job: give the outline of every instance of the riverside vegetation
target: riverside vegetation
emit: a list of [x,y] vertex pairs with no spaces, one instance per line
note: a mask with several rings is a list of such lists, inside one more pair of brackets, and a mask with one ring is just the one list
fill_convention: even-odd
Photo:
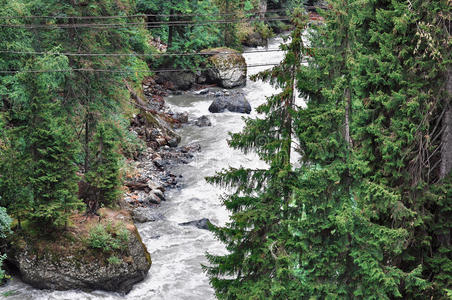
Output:
[[[252,78],[268,81],[282,90],[256,109],[262,116],[258,119],[248,119],[242,132],[231,136],[230,146],[248,152],[255,151],[268,165],[267,169],[228,169],[207,180],[212,183],[234,188],[235,192],[224,197],[224,205],[231,211],[231,221],[223,227],[208,226],[229,251],[227,255],[207,254],[210,263],[204,267],[219,299],[449,299],[452,295],[451,226],[452,170],[452,130],[451,3],[447,0],[329,0],[319,12],[321,22],[309,22],[308,14],[300,8],[305,1],[239,1],[231,0],[175,1],[120,0],[84,1],[0,0],[0,14],[3,26],[0,34],[0,81],[0,206],[0,234],[2,253],[11,252],[10,260],[39,259],[42,266],[52,266],[50,280],[33,271],[36,265],[22,264],[29,276],[25,279],[39,287],[62,289],[61,278],[69,278],[75,264],[85,274],[95,274],[94,282],[63,282],[73,287],[86,289],[99,288],[128,292],[133,284],[144,277],[150,266],[150,258],[127,212],[120,209],[128,161],[143,150],[143,142],[128,130],[131,120],[141,110],[134,105],[143,95],[141,85],[156,68],[196,69],[207,62],[200,56],[158,56],[162,51],[181,53],[226,46],[238,49],[257,32],[262,40],[281,30],[291,28],[290,40],[281,48],[287,52],[281,64]],[[152,22],[205,22],[215,16],[256,17],[258,21],[238,23],[208,23],[203,26],[151,26]],[[267,9],[290,8],[291,22],[266,22],[261,12]],[[95,28],[99,20],[75,17],[127,16],[145,12],[147,17],[100,19],[108,28]],[[147,56],[74,56],[67,53],[147,54]],[[306,100],[306,108],[296,102],[297,95]],[[83,266],[85,260],[98,263],[90,268]],[[102,69],[108,72],[84,72],[88,69]],[[33,15],[47,18],[25,18]]]
[[[171,21],[164,14],[190,15],[189,21],[225,14],[236,18],[251,17],[259,7],[260,1],[233,2],[229,7],[229,1],[120,1],[0,0],[1,29],[0,37],[0,206],[0,237],[2,241],[0,264],[6,259],[6,251],[10,262],[19,266],[20,273],[29,272],[22,278],[39,287],[62,288],[72,287],[113,289],[127,292],[134,282],[143,278],[150,266],[150,258],[128,214],[123,211],[124,178],[128,178],[129,162],[138,157],[145,147],[144,143],[130,127],[138,119],[137,114],[142,113],[148,126],[161,126],[161,116],[150,108],[142,108],[142,82],[153,82],[151,69],[168,67],[170,63],[158,55],[164,46],[166,52],[190,52],[212,47],[232,46],[240,48],[234,29],[237,25],[228,26],[228,44],[222,39],[225,26],[221,23],[209,25],[206,32],[203,27],[145,26],[154,20],[135,15],[156,13],[156,20]],[[97,282],[60,282],[62,278],[74,278],[76,273],[70,264],[87,264],[90,258],[100,264],[96,273],[85,267],[86,275],[95,274]],[[172,62],[170,67],[197,68],[201,56],[180,56]],[[48,267],[50,278],[44,278],[34,270]],[[281,8],[290,5],[284,1],[278,1],[273,4]],[[159,147],[170,142],[164,138],[157,138]],[[117,217],[121,219],[123,226],[115,227]],[[163,195],[158,186],[153,187],[158,195]],[[180,138],[175,137],[170,144],[177,144]],[[257,22],[246,26],[261,26]],[[6,275],[1,270],[0,281]],[[121,281],[130,283],[121,286]],[[34,264],[26,265],[30,259]]]

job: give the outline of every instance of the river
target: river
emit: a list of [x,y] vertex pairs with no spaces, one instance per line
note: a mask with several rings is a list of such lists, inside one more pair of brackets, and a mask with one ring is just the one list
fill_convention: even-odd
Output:
[[[245,126],[241,114],[232,113],[210,114],[208,108],[213,99],[184,93],[184,95],[166,97],[166,103],[176,112],[188,112],[192,119],[208,114],[213,126],[201,128],[189,125],[179,129],[179,133],[183,138],[181,144],[197,142],[201,145],[202,149],[190,164],[177,166],[173,173],[183,176],[181,180],[182,188],[167,191],[166,200],[156,209],[166,218],[156,221],[136,225],[152,258],[152,266],[146,279],[134,286],[133,290],[125,296],[102,291],[85,292],[79,291],[60,291],[38,290],[14,278],[5,286],[0,288],[0,294],[7,292],[12,293],[5,299],[18,300],[50,300],[127,299],[134,300],[155,299],[176,300],[181,299],[206,300],[215,299],[214,290],[210,287],[208,278],[202,271],[201,264],[207,263],[204,253],[222,254],[226,251],[223,244],[217,241],[209,231],[188,226],[183,228],[178,223],[206,218],[216,225],[224,225],[228,220],[228,213],[222,205],[221,196],[226,191],[206,183],[204,178],[230,166],[262,167],[263,163],[253,154],[245,155],[239,151],[233,150],[227,146],[228,132],[238,132]],[[273,94],[277,91],[267,83],[248,81],[246,86],[239,89],[245,94],[253,109],[257,106],[265,101],[265,97]],[[283,58],[283,52],[244,53],[248,65],[277,63]],[[278,49],[282,39],[278,37],[269,41],[268,49]],[[270,67],[255,67],[247,69],[249,76]],[[253,110],[249,116],[253,117],[257,116]],[[247,52],[257,49],[249,48]]]

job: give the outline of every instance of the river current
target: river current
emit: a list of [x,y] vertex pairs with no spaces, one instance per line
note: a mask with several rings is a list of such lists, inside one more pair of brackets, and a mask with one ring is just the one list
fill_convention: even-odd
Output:
[[[261,167],[265,165],[253,154],[246,155],[227,146],[228,132],[238,132],[244,127],[243,114],[230,113],[210,114],[207,110],[213,98],[202,96],[187,94],[166,97],[166,102],[174,112],[188,112],[191,120],[207,114],[212,122],[212,127],[199,128],[190,124],[178,130],[182,138],[181,145],[195,142],[201,144],[201,152],[197,153],[194,160],[187,165],[181,165],[172,170],[173,174],[181,175],[182,188],[167,191],[166,200],[156,210],[163,215],[164,219],[136,225],[152,259],[152,266],[145,280],[135,285],[131,292],[125,296],[115,293],[101,291],[85,292],[76,290],[72,291],[55,291],[35,289],[16,278],[12,279],[7,285],[0,288],[0,295],[6,292],[11,295],[5,298],[12,300],[87,300],[102,299],[115,300],[119,299],[138,300],[150,299],[163,300],[206,300],[215,299],[214,290],[209,286],[209,281],[200,264],[207,264],[205,253],[222,254],[226,251],[224,245],[216,240],[211,232],[194,227],[177,225],[182,222],[208,218],[213,224],[224,225],[228,220],[228,213],[222,205],[221,195],[227,191],[207,183],[204,178],[231,166]],[[242,91],[253,108],[250,117],[258,117],[253,109],[265,101],[265,97],[277,92],[269,83],[247,81],[246,86],[237,90]],[[283,57],[284,52],[258,52],[244,54],[248,65],[279,63]],[[278,49],[282,41],[281,37],[269,40],[268,49]],[[256,74],[269,66],[248,68],[248,75]],[[257,50],[256,48],[248,48],[246,52]],[[267,48],[257,48],[262,51]]]

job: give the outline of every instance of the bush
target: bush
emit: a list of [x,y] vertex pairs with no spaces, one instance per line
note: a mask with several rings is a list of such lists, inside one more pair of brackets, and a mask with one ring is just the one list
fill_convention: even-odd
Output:
[[122,260],[115,256],[110,256],[107,260],[109,264],[115,265],[119,265],[120,264]]
[[100,249],[104,252],[110,252],[119,250],[123,251],[127,248],[127,244],[129,240],[129,233],[127,229],[121,224],[113,226],[110,222],[105,225],[101,224],[96,225],[90,229],[89,234],[87,241],[88,247],[95,249]]

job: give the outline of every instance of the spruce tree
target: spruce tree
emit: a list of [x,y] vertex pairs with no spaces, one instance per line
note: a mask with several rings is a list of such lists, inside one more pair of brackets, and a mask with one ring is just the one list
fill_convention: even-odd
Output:
[[109,206],[117,204],[119,194],[120,178],[120,157],[117,140],[118,134],[113,123],[107,122],[102,122],[97,126],[95,135],[90,145],[92,156],[90,159],[91,170],[86,174],[86,180],[91,187],[92,197],[88,199],[88,210],[93,213],[101,206]]
[[289,292],[298,284],[290,274],[290,253],[286,241],[289,236],[287,222],[292,195],[292,187],[294,176],[291,164],[293,153],[293,116],[296,111],[294,88],[295,84],[295,76],[301,63],[300,56],[303,46],[301,36],[306,23],[303,14],[299,11],[294,14],[293,22],[296,28],[291,35],[292,41],[288,44],[281,47],[288,52],[280,65],[253,78],[270,81],[273,85],[282,89],[281,93],[268,97],[266,102],[256,109],[264,118],[246,119],[246,125],[241,133],[233,134],[229,145],[246,153],[253,151],[270,166],[266,169],[232,168],[208,179],[209,182],[224,186],[235,188],[235,192],[224,199],[224,205],[232,213],[231,222],[224,227],[213,227],[212,230],[218,239],[225,243],[230,253],[223,256],[207,255],[212,266],[205,267],[218,297],[222,299],[284,299],[295,298]]
[[[451,51],[435,27],[435,15],[451,15],[445,2],[425,1],[352,1],[333,1],[330,9],[323,13],[325,24],[317,27],[310,40],[313,56],[307,67],[299,69],[298,88],[308,101],[307,108],[298,112],[296,127],[303,159],[295,190],[295,207],[300,210],[299,218],[291,221],[294,239],[299,248],[298,266],[293,272],[302,282],[298,290],[301,298],[313,297],[351,299],[390,299],[400,297],[407,299],[422,299],[428,297],[445,297],[450,283],[450,261],[447,257],[447,233],[448,193],[446,184],[437,185],[438,175],[441,124],[444,75]],[[439,263],[447,267],[440,271]]]
[[[28,122],[24,125],[23,131],[27,135],[23,137],[27,145],[26,149],[30,157],[30,168],[27,173],[33,195],[33,204],[30,213],[31,220],[58,226],[65,225],[70,214],[82,206],[77,196],[78,184],[79,179],[76,173],[78,169],[76,165],[77,143],[73,130],[68,126],[67,119],[61,113],[61,99],[58,95],[58,90],[64,80],[65,75],[51,72],[37,74],[29,73],[23,77],[23,84],[29,86],[29,97]],[[35,64],[34,68],[54,68],[64,66],[67,58],[63,57],[57,59],[44,57]]]

